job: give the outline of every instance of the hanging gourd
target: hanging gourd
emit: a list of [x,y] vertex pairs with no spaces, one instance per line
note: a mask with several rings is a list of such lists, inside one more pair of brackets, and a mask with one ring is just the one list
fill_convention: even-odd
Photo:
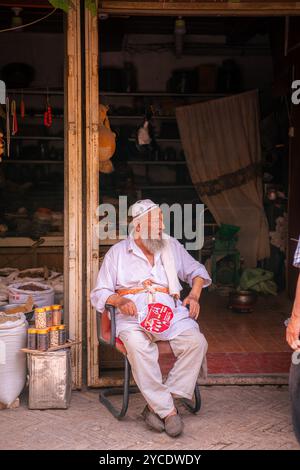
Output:
[[102,173],[108,174],[113,172],[114,170],[114,168],[112,162],[109,160],[105,161],[100,161],[99,166],[99,171]]
[[107,115],[108,107],[101,104],[99,106],[99,157],[101,162],[108,160],[112,157],[115,151],[116,147],[116,134],[110,130],[110,124]]

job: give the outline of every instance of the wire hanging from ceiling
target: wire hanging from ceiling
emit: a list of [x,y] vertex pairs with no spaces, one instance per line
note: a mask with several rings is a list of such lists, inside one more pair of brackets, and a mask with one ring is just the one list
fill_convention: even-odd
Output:
[[19,29],[22,29],[29,26],[33,25],[46,19],[56,12],[57,8],[54,8],[51,12],[44,16],[36,20],[29,23],[18,26],[12,28],[8,28],[0,30],[0,33],[7,32]]

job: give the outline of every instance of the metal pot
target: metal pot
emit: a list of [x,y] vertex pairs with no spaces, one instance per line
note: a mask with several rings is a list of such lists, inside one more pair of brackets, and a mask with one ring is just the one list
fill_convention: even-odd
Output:
[[2,80],[6,83],[7,88],[25,88],[29,87],[35,76],[35,72],[34,68],[30,65],[25,63],[9,63],[2,68],[1,75]]
[[253,308],[257,300],[257,295],[255,292],[251,291],[247,290],[249,291],[236,291],[230,292],[229,296],[229,300],[228,307],[229,308],[240,313],[245,313],[253,311]]

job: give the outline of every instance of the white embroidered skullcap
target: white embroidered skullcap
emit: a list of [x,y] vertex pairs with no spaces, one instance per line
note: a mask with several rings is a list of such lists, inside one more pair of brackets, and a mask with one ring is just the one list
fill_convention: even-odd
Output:
[[143,216],[152,210],[156,208],[159,208],[159,206],[149,199],[143,199],[145,200],[140,200],[133,204],[131,208],[131,214],[133,218],[133,220],[135,220],[140,217]]

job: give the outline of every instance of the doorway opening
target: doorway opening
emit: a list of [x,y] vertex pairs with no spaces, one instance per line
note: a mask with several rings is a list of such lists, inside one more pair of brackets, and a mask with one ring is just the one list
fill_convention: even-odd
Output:
[[[176,108],[217,100],[254,90],[258,92],[260,118],[259,133],[262,172],[259,180],[262,190],[261,204],[267,221],[270,241],[270,257],[257,261],[257,268],[271,273],[274,295],[266,293],[262,287],[254,306],[246,312],[229,308],[229,293],[239,286],[243,273],[248,267],[243,254],[249,248],[244,246],[239,250],[238,267],[229,253],[222,253],[212,269],[212,259],[216,251],[220,228],[208,203],[205,212],[204,245],[200,251],[190,253],[208,267],[213,278],[213,286],[202,294],[199,324],[209,343],[208,366],[210,375],[283,375],[288,372],[290,361],[290,350],[285,341],[285,321],[289,315],[291,304],[287,294],[288,206],[291,191],[289,165],[291,151],[290,144],[292,107],[290,97],[292,62],[287,64],[284,59],[287,45],[286,19],[282,17],[207,17],[105,16],[99,20],[99,77],[100,103],[109,106],[108,115],[111,127],[117,136],[117,149],[110,161],[110,167],[100,171],[99,200],[117,205],[119,196],[127,196],[129,205],[139,199],[149,198],[159,204],[188,203],[196,204],[202,202],[196,187],[178,127]],[[99,350],[99,377],[116,376],[121,363],[118,353],[101,346]],[[143,150],[137,144],[137,132],[150,114],[155,145]],[[99,247],[100,260],[115,241]],[[298,21],[291,18],[290,33]],[[215,158],[222,159],[221,153]]]

